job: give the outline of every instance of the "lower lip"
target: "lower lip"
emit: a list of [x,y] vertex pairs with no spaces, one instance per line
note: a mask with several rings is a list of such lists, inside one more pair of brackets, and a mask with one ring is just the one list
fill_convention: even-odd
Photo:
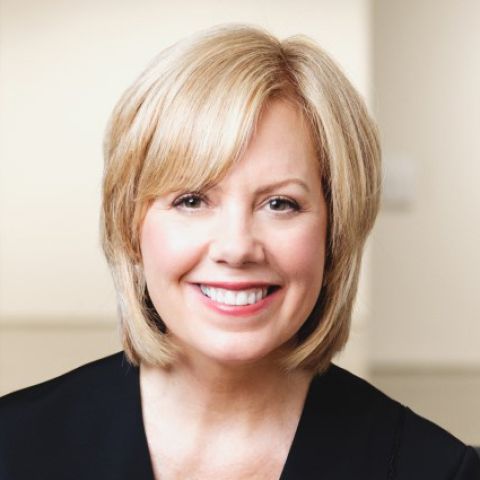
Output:
[[280,288],[254,304],[244,305],[241,306],[237,305],[229,305],[216,302],[202,293],[199,285],[192,285],[195,289],[200,297],[200,299],[206,306],[220,314],[239,317],[253,315],[267,308],[278,296],[282,289]]

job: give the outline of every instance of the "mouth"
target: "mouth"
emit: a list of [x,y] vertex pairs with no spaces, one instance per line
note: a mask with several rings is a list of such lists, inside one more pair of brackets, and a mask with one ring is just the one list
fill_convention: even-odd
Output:
[[274,293],[281,288],[279,285],[260,286],[255,288],[235,289],[213,287],[213,286],[206,284],[196,284],[199,288],[202,294],[206,297],[218,304],[243,307],[241,306],[255,305]]

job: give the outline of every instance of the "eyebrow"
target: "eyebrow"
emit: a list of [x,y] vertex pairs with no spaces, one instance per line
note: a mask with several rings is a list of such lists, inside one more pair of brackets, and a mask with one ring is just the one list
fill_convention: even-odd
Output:
[[308,194],[311,191],[306,183],[300,179],[296,178],[289,178],[284,180],[267,185],[256,190],[256,193],[264,194],[269,192],[279,187],[285,186],[289,184],[296,184],[303,188]]
[[[285,186],[289,184],[294,184],[298,185],[302,188],[308,193],[310,193],[310,189],[306,183],[302,180],[298,178],[288,178],[283,180],[266,185],[259,188],[254,192],[257,194],[263,194],[268,193],[280,187]],[[211,187],[212,191],[213,190],[221,189],[218,184]]]

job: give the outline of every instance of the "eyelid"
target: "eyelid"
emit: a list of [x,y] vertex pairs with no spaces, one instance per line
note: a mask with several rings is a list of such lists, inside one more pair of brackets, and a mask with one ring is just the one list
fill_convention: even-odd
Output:
[[298,202],[294,199],[289,196],[285,195],[278,194],[274,195],[273,194],[270,198],[269,196],[269,200],[273,200],[277,199],[282,200],[296,204],[298,204]]
[[174,201],[187,197],[192,196],[197,196],[203,198],[204,198],[204,193],[200,191],[185,191],[187,192],[180,193],[177,195],[175,197]]

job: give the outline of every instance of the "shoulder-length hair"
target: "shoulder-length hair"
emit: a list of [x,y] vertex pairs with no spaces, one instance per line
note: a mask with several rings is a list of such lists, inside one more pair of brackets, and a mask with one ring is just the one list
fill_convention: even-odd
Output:
[[294,36],[281,41],[261,29],[240,25],[227,25],[206,30],[184,40],[163,51],[123,95],[113,111],[105,138],[105,166],[103,186],[102,231],[103,248],[114,278],[117,294],[123,346],[130,361],[137,366],[141,362],[164,366],[174,361],[175,353],[163,323],[152,304],[147,291],[142,267],[139,236],[146,209],[157,196],[173,190],[199,190],[219,182],[245,151],[263,109],[274,98],[288,99],[296,104],[309,124],[316,148],[319,168],[328,209],[327,251],[324,272],[324,283],[315,306],[283,358],[288,369],[307,368],[322,372],[347,341],[364,244],[377,214],[380,191],[380,150],[376,128],[360,96],[328,55],[306,36]]

